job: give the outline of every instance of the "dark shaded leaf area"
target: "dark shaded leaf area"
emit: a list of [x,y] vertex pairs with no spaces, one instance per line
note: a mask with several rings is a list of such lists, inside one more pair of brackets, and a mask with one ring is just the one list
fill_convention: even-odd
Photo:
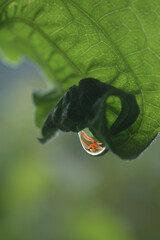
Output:
[[[105,145],[109,147],[112,151],[116,153],[116,149],[114,145],[113,138],[116,134],[117,135],[128,128],[134,123],[137,118],[139,114],[139,108],[136,101],[135,97],[131,94],[129,94],[121,90],[92,78],[87,78],[80,81],[78,86],[75,85],[68,89],[64,95],[47,117],[43,125],[42,130],[42,134],[43,138],[39,140],[43,143],[49,139],[55,136],[58,130],[69,132],[78,132],[85,128],[89,128],[89,129],[95,137]],[[108,118],[110,118],[109,113],[107,115],[106,113],[109,106],[108,99],[111,96],[119,98],[121,106],[120,112],[111,126],[109,126]]]

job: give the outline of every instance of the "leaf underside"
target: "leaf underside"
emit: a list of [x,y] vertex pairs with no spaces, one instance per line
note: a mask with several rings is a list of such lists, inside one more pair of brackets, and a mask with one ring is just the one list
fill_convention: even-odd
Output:
[[[37,108],[36,124],[40,127],[45,118],[49,112],[57,103],[67,89],[74,85],[78,86],[79,80],[89,78],[95,78],[101,81],[136,97],[140,112],[138,117],[132,125],[114,136],[114,145],[117,155],[125,159],[130,159],[139,155],[151,142],[156,136],[160,129],[160,46],[159,48],[160,36],[159,32],[160,26],[160,4],[159,0],[145,0],[141,1],[117,0],[94,0],[90,1],[82,0],[18,0],[12,1],[0,0],[0,47],[2,56],[13,62],[18,61],[22,56],[26,56],[38,63],[44,70],[53,84],[53,89],[46,93],[35,93],[34,97]],[[108,102],[108,118],[112,119],[118,116],[118,106]]]

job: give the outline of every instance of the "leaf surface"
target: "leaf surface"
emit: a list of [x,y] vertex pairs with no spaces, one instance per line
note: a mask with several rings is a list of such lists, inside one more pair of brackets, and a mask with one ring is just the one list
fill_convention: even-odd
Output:
[[[158,133],[160,129],[160,49],[159,45],[160,41],[160,4],[159,0],[145,0],[141,1],[117,0],[94,0],[90,1],[80,0],[40,0],[18,0],[12,1],[0,0],[0,47],[3,55],[13,61],[17,61],[22,56],[27,56],[42,66],[44,70],[53,84],[53,88],[58,88],[62,95],[67,89],[73,85],[77,85],[80,80],[86,78],[94,78],[98,79],[102,82],[106,83],[135,96],[140,110],[140,113],[135,123],[128,128],[116,135],[114,139],[114,144],[116,148],[116,153],[122,158],[131,158],[138,155],[148,146]],[[39,126],[44,119],[45,111],[45,106],[48,106],[47,111],[54,107],[59,98],[49,106],[47,102],[40,105],[43,113],[37,117]],[[110,103],[110,119],[117,115],[118,110],[114,103]]]

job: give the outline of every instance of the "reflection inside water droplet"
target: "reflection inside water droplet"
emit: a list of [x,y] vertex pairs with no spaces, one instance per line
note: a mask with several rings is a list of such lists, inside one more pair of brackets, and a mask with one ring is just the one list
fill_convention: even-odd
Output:
[[108,151],[108,147],[107,147],[102,143],[101,143],[95,139],[95,138],[91,132],[90,132],[88,128],[84,129],[78,133],[80,140],[81,144],[85,151],[91,155],[95,156],[100,155],[105,152]]

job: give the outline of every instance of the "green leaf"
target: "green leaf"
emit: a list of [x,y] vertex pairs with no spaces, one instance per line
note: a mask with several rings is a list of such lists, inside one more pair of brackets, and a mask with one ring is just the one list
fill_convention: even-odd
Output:
[[[118,155],[122,158],[131,158],[139,155],[151,142],[156,136],[160,130],[160,50],[159,46],[160,38],[159,32],[160,24],[160,4],[159,0],[145,0],[141,1],[137,0],[133,1],[125,0],[91,0],[93,1],[79,0],[14,0],[12,1],[0,0],[0,47],[3,55],[15,62],[24,55],[30,58],[42,66],[44,70],[53,84],[53,87],[58,85],[62,96],[67,89],[74,85],[78,85],[79,80],[86,78],[95,78],[100,80],[101,82],[106,83],[135,96],[140,110],[140,113],[136,121],[128,128],[122,131],[114,137],[114,143]],[[117,107],[115,102],[108,98],[106,115],[108,115],[108,121],[111,126],[115,119],[119,114],[119,103]],[[54,107],[57,102],[54,100],[52,104],[45,111],[45,105],[41,106],[42,116],[37,114],[37,123],[40,126],[47,111]]]

